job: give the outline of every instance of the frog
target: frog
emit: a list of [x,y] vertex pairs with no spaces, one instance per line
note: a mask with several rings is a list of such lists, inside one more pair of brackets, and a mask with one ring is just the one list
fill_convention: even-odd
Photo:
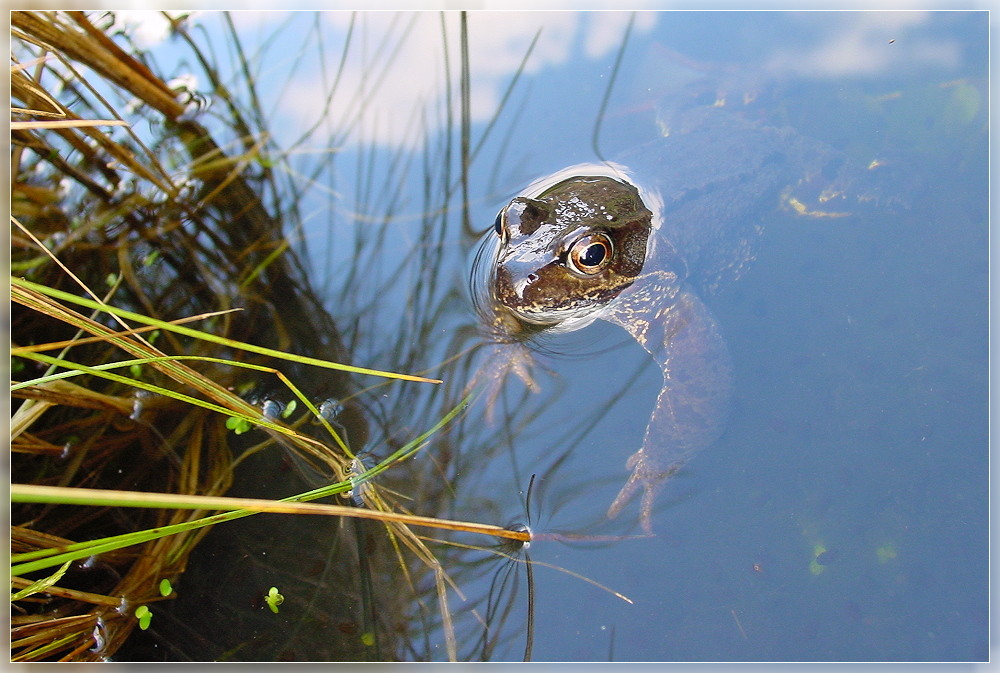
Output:
[[712,106],[693,107],[674,116],[666,134],[609,160],[573,165],[534,181],[500,210],[479,255],[487,268],[480,301],[495,342],[506,347],[490,366],[497,380],[512,372],[532,387],[530,343],[537,335],[577,331],[600,319],[621,327],[646,351],[662,372],[663,380],[639,448],[625,461],[629,476],[607,509],[607,518],[615,518],[638,496],[640,527],[651,535],[654,505],[659,491],[695,455],[718,440],[725,429],[734,389],[732,358],[717,321],[703,298],[742,275],[755,258],[755,245],[769,213],[783,209],[794,216],[843,217],[865,197],[849,188],[859,170],[834,149],[785,128],[768,126]]
[[609,519],[618,516],[628,502],[641,492],[640,519],[644,531],[651,532],[654,498],[661,485],[701,448],[718,439],[732,390],[730,356],[712,314],[695,293],[685,286],[687,266],[668,240],[654,237],[658,216],[635,185],[623,177],[625,170],[613,164],[570,167],[567,177],[550,178],[538,194],[529,191],[514,198],[499,214],[494,227],[499,244],[490,284],[491,298],[505,320],[515,319],[521,337],[544,330],[557,333],[578,330],[601,318],[622,327],[648,352],[663,371],[664,382],[645,431],[642,446],[625,464],[632,473],[608,509]]

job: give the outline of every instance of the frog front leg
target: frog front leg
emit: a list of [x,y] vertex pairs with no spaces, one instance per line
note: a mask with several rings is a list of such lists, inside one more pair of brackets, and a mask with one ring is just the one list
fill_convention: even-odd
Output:
[[541,388],[535,380],[532,371],[536,363],[532,352],[524,342],[508,341],[489,344],[485,358],[478,368],[463,392],[463,396],[476,392],[477,397],[481,395],[487,400],[485,408],[487,424],[494,425],[495,407],[507,380],[513,375],[520,379],[527,389],[534,393],[540,392]]
[[722,432],[728,409],[732,386],[731,365],[728,350],[710,313],[698,297],[687,289],[653,282],[639,294],[626,300],[607,318],[629,331],[662,368],[664,381],[646,430],[642,447],[628,459],[626,466],[633,472],[609,508],[608,518],[616,517],[641,489],[640,522],[645,533],[652,533],[652,513],[655,496],[666,480],[680,469],[692,455],[715,441]]

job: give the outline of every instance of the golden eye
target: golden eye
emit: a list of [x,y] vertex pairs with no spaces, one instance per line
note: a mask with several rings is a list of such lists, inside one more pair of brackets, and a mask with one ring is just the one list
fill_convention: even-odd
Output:
[[568,258],[569,264],[572,270],[585,275],[594,275],[606,267],[612,259],[613,247],[611,239],[605,234],[601,232],[585,234],[575,241],[570,248]]

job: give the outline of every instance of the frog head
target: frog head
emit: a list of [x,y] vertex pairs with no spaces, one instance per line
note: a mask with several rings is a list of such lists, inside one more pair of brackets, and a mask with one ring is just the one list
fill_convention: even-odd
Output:
[[594,310],[606,304],[634,282],[643,269],[653,225],[653,214],[643,201],[637,188],[628,182],[605,175],[574,175],[560,180],[539,191],[530,189],[510,202],[497,216],[494,229],[499,240],[492,285],[493,299],[525,322],[547,326],[560,325],[567,329],[575,329],[592,320]]

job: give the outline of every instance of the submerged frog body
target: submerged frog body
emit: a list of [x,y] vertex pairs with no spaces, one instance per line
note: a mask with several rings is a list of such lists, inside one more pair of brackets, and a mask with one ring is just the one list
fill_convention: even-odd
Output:
[[538,181],[512,200],[497,216],[485,288],[496,340],[510,343],[506,363],[493,366],[501,375],[513,371],[528,383],[525,340],[540,331],[561,332],[579,329],[599,318],[623,327],[652,356],[663,372],[663,384],[646,429],[642,445],[626,462],[632,473],[609,508],[608,517],[614,517],[641,491],[640,523],[648,533],[656,491],[696,452],[714,442],[722,432],[732,390],[730,355],[711,314],[698,295],[739,274],[753,256],[753,240],[760,230],[760,212],[774,210],[794,190],[824,184],[818,199],[826,210],[812,209],[810,215],[837,216],[845,194],[841,159],[826,147],[785,130],[757,125],[710,108],[695,110],[683,120],[691,129],[662,138],[623,157],[648,179],[640,184],[632,168],[615,162],[575,166]]

